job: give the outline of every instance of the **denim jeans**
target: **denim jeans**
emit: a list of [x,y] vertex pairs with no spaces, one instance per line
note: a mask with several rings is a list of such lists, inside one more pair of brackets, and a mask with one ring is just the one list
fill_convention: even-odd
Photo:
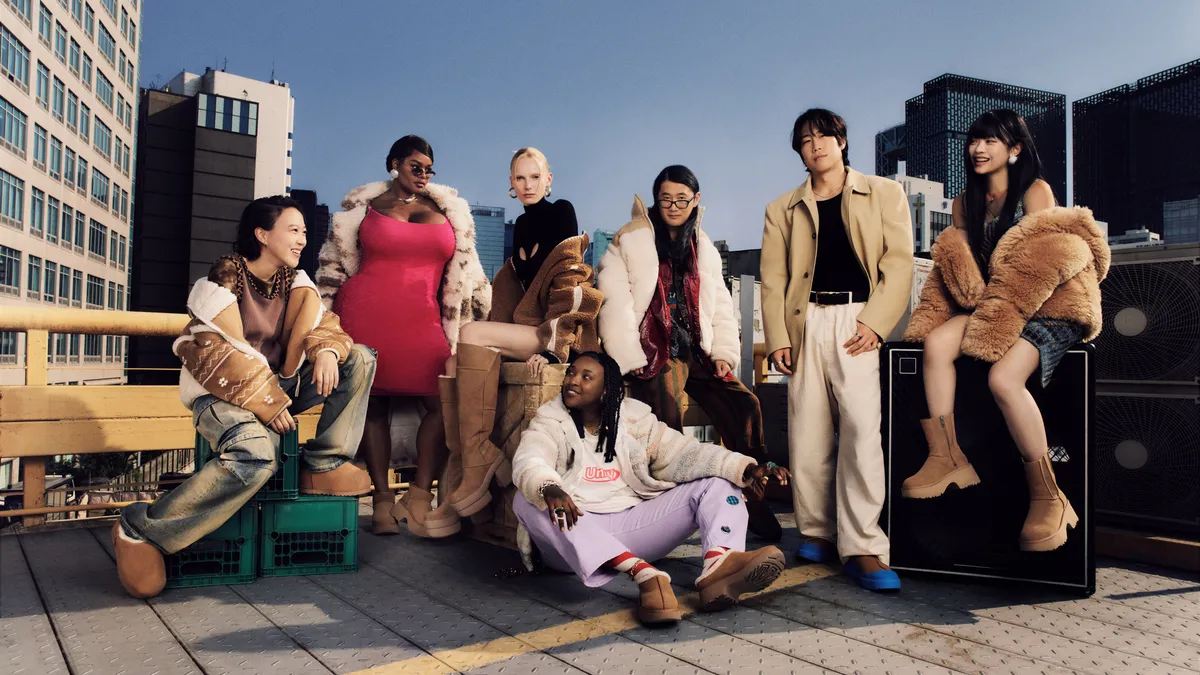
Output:
[[[153,503],[135,503],[123,509],[122,523],[126,531],[148,541],[169,554],[183,549],[220,527],[258,491],[278,468],[277,453],[280,437],[248,411],[209,394],[194,401],[193,418],[197,431],[208,441],[218,457],[206,463],[199,472]],[[314,438],[305,445],[302,454],[306,469],[313,472],[330,471],[354,457],[362,436],[369,396],[375,372],[375,351],[357,343],[339,369],[339,384],[328,397],[322,397],[313,383],[313,363],[307,362],[295,377],[279,380],[282,388],[295,398],[288,411],[295,415],[324,402]]]

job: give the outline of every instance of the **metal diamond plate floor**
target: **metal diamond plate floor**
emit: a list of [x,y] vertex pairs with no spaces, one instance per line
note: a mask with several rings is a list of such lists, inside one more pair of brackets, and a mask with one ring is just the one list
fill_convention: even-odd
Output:
[[[129,599],[118,584],[106,527],[0,537],[0,672],[24,675],[81,673],[360,673],[364,675],[489,674],[617,674],[870,673],[1200,673],[1200,580],[1165,570],[1100,561],[1095,596],[1083,599],[1051,591],[905,577],[901,594],[879,595],[860,590],[831,568],[817,565],[789,567],[774,589],[717,614],[689,613],[676,627],[649,629],[639,626],[630,611],[637,587],[622,577],[602,589],[587,589],[567,575],[508,575],[521,564],[515,553],[463,538],[433,542],[409,536],[378,538],[362,532],[358,574],[261,579],[252,585],[171,590],[148,602]],[[671,574],[685,612],[695,607],[698,541],[681,546],[660,566]],[[795,531],[790,527],[781,548],[794,549]]]

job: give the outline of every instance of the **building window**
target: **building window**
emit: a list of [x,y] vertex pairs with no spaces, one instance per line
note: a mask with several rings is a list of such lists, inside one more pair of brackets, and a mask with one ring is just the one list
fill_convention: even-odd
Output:
[[122,94],[118,93],[116,99],[116,105],[115,114],[118,122],[123,125],[124,123],[124,117],[125,99]]
[[92,179],[91,192],[92,200],[107,208],[110,191],[110,182],[107,176],[97,169],[92,171]]
[[19,229],[23,229],[23,205],[25,186],[25,181],[1,169],[0,168],[0,223]]
[[91,113],[90,109],[86,104],[80,103],[79,132],[80,135],[85,141],[89,140],[91,124]]
[[45,276],[42,299],[47,302],[54,303],[56,299],[56,289],[58,285],[58,279],[57,264],[48,260],[45,263]]
[[[84,362],[96,363],[102,361],[103,357],[103,335],[84,335]],[[103,309],[102,304],[95,309]]]
[[66,110],[66,125],[73,131],[77,129],[78,121],[78,107],[79,103],[77,95],[72,91],[68,91]]
[[61,123],[64,119],[64,114],[66,94],[66,88],[64,83],[58,77],[53,77],[53,90],[52,113],[55,119]]
[[111,161],[112,153],[112,134],[111,130],[104,122],[97,118],[95,125],[95,131],[94,146],[105,158]]
[[124,147],[122,161],[122,170],[125,175],[129,175],[130,171],[130,166],[131,148],[127,143]]
[[134,89],[135,71],[133,59],[129,59],[126,65],[123,76],[124,79],[131,89]]
[[[80,358],[80,334],[71,334],[69,337],[70,346],[69,347],[69,359],[74,362],[79,362]],[[73,306],[78,306],[80,305],[72,301]],[[68,384],[75,384],[73,381]]]
[[10,295],[19,295],[20,289],[20,274],[21,252],[0,244],[0,293]]
[[56,58],[66,64],[68,36],[65,27],[59,22],[55,22],[55,32],[54,51]]
[[126,190],[122,189],[121,193],[120,216],[124,222],[128,222],[129,217],[128,210],[129,196]]
[[90,274],[87,277],[87,289],[86,304],[89,309],[104,309],[104,279]]
[[60,201],[54,197],[49,197],[47,207],[47,217],[46,240],[52,243],[57,243],[59,238],[59,233],[61,213]]
[[46,193],[35,187],[31,187],[31,194],[30,212],[31,218],[31,232],[37,236],[43,236],[45,225],[45,209]]
[[92,90],[93,68],[93,62],[91,58],[88,54],[84,53],[82,56],[82,67],[80,75],[82,81],[84,85],[88,90]]
[[26,156],[27,115],[19,110],[5,99],[0,96],[0,140],[4,147],[23,158]]
[[198,126],[254,136],[257,134],[257,121],[258,103],[202,93],[198,97]]
[[82,157],[78,157],[78,170],[76,180],[76,187],[78,191],[85,192],[87,188],[88,166],[87,160]]
[[36,94],[36,98],[39,105],[44,109],[49,109],[50,93],[50,71],[43,63],[39,61],[37,67]]
[[97,70],[95,79],[96,87],[96,93],[101,102],[111,111],[113,108],[113,98],[114,90],[111,82],[101,71]]
[[71,13],[76,22],[80,22],[82,20],[83,10],[83,4],[82,0],[71,0],[70,5]]
[[86,229],[86,217],[83,212],[77,210],[75,213],[75,239],[74,244],[75,250],[82,255],[85,241]]
[[68,62],[69,67],[72,73],[78,76],[80,71],[81,53],[81,48],[78,42],[71,37],[70,42]]
[[[64,265],[61,269],[58,282],[58,296],[61,303],[67,303],[70,301],[71,277],[72,272],[70,268]],[[65,349],[59,353],[66,353]]]
[[131,104],[127,102],[125,105],[125,125],[127,129],[132,129],[133,116],[132,115],[132,108]]
[[114,63],[116,55],[115,50],[116,50],[115,41],[112,35],[105,26],[102,21],[99,26],[99,34],[98,45],[101,52],[109,63]]
[[73,183],[75,175],[77,156],[74,150],[66,146],[65,152],[64,173],[64,182],[70,187]]
[[115,267],[117,263],[118,255],[119,234],[114,230],[109,232],[109,254],[108,252],[109,263]]
[[51,45],[53,26],[52,13],[43,2],[39,10],[38,35],[40,40],[48,47]]
[[126,63],[127,59],[124,51],[120,50],[118,53],[117,69],[118,77],[123,79],[126,68]]
[[[73,237],[73,225],[74,211],[72,207],[65,203],[62,203],[62,219],[61,242],[64,248],[71,248]],[[82,241],[79,241],[80,245],[82,245]]]
[[12,7],[12,9],[23,17],[24,21],[28,26],[31,22],[32,14],[32,9],[31,0],[8,0],[8,4]]
[[89,257],[97,258],[101,263],[105,261],[106,254],[107,232],[107,228],[103,225],[94,219],[90,219],[88,246]]
[[49,173],[52,178],[56,180],[60,180],[61,176],[63,149],[62,142],[56,137],[52,136],[50,142],[49,167]]
[[110,280],[107,284],[107,303],[106,308],[111,310],[116,308],[116,283]]
[[110,207],[113,215],[119,215],[120,195],[120,188],[114,183],[112,186]]
[[37,256],[30,255],[28,258],[28,275],[27,282],[28,284],[27,297],[36,300],[40,298],[40,291],[42,283],[41,273],[42,271],[42,259]]
[[29,79],[30,53],[28,48],[22,43],[4,26],[0,24],[0,73],[7,75],[10,80],[16,82],[26,94],[29,90]]
[[86,34],[92,39],[94,40],[95,36],[95,14],[93,9],[90,4],[85,4],[84,19],[83,23]]
[[117,7],[118,3],[117,0],[101,0],[101,3],[105,8],[113,19],[117,19]]
[[[18,333],[5,331],[7,332],[0,332],[0,363],[11,364],[16,364],[18,360]],[[9,470],[3,474],[5,484],[11,484],[13,476],[11,474],[11,464],[7,464],[4,468]]]
[[125,269],[127,248],[127,239],[123,234],[119,238],[118,267],[123,270]]
[[46,171],[47,149],[47,131],[39,125],[35,125],[33,149],[33,155],[34,165],[42,171]]
[[[71,289],[71,301],[73,306],[78,307],[82,306],[82,294],[83,276],[81,270],[73,270],[72,274]],[[72,354],[78,354],[78,347],[73,345]]]

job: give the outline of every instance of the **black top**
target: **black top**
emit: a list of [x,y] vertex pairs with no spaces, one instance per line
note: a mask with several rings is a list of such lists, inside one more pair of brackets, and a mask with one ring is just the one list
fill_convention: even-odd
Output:
[[817,252],[811,290],[826,292],[853,292],[853,302],[865,302],[870,295],[870,285],[854,250],[842,217],[842,195],[817,203],[818,217]]
[[523,288],[529,288],[547,257],[562,241],[578,235],[579,231],[574,208],[568,200],[552,202],[543,199],[534,204],[525,206],[525,212],[515,220],[513,235],[512,262]]

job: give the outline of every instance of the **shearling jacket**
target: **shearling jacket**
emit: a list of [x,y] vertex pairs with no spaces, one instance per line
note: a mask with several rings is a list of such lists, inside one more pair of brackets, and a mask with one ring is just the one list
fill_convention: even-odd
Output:
[[932,249],[934,268],[926,281],[904,337],[911,341],[920,341],[956,313],[971,313],[961,347],[964,354],[989,362],[999,361],[1017,341],[1026,323],[1033,318],[1061,319],[1083,325],[1085,342],[1098,336],[1102,327],[1100,284],[1108,273],[1111,255],[1106,240],[1086,207],[1053,207],[1024,217],[999,240],[989,262],[990,279],[985,283],[971,250],[965,228],[949,228],[938,237]]
[[[460,327],[473,320],[483,320],[491,308],[491,287],[480,263],[476,249],[474,223],[467,201],[457,196],[457,190],[430,182],[422,193],[435,202],[451,223],[455,239],[455,252],[445,268],[439,294],[443,329],[452,352],[456,351]],[[370,202],[390,189],[390,181],[380,181],[351,190],[342,201],[343,211],[333,214],[331,232],[319,255],[320,266],[316,274],[317,286],[327,309],[332,309],[334,299],[341,285],[360,270],[361,258],[359,230]]]
[[[891,332],[905,311],[910,298],[913,262],[913,238],[908,201],[899,182],[848,169],[842,202],[842,219],[853,249],[870,284],[871,293],[857,319],[884,339]],[[801,345],[817,252],[818,212],[810,177],[803,185],[786,193],[767,206],[764,221],[761,265],[763,322],[768,354],[783,348],[791,348],[793,362]]]
[[604,296],[592,285],[592,268],[582,261],[589,242],[587,234],[569,238],[559,243],[544,261],[528,289],[523,288],[511,257],[498,273],[493,284],[493,305],[487,320],[536,327],[540,346],[538,351],[553,355],[560,364],[567,361],[570,350],[586,351],[599,349],[596,321]]
[[[659,261],[654,228],[647,209],[640,197],[635,196],[631,220],[617,232],[598,265],[597,286],[604,295],[604,303],[600,310],[599,333],[605,349],[618,363],[623,375],[649,364],[641,342],[640,329],[659,283]],[[698,307],[700,339],[699,349],[711,358],[736,366],[741,358],[739,327],[729,290],[725,287],[720,254],[706,233],[701,230],[704,208],[700,206],[696,226],[696,249],[700,286]]]
[[283,342],[286,346],[279,374],[273,372],[266,356],[245,342],[237,307],[238,299],[231,290],[206,278],[196,281],[189,295],[187,309],[192,319],[171,348],[181,360],[180,390],[181,400],[190,410],[198,397],[209,394],[250,411],[266,425],[293,402],[279,385],[279,377],[290,377],[296,374],[306,359],[314,359],[321,351],[332,351],[343,364],[353,345],[351,338],[341,329],[338,317],[321,304],[315,285],[302,270],[298,270],[289,292],[284,321]]

